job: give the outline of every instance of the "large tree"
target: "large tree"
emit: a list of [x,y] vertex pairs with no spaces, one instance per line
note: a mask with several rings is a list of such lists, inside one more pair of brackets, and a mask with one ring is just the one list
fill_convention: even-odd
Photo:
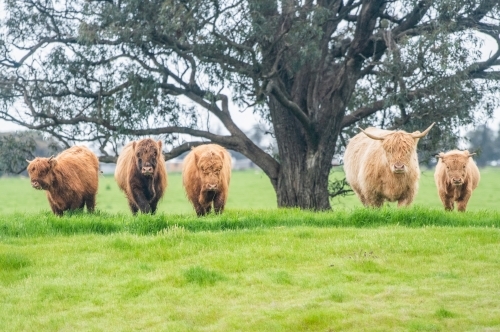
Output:
[[[110,160],[105,147],[114,146],[126,137],[160,135],[173,147],[167,158],[188,150],[191,145],[211,141],[240,152],[252,160],[266,173],[277,193],[278,205],[314,209],[329,209],[328,178],[333,156],[352,133],[354,124],[420,130],[434,122],[438,123],[422,146],[428,148],[453,136],[459,126],[473,122],[480,110],[487,117],[495,106],[495,93],[500,73],[494,69],[500,62],[500,8],[497,0],[200,0],[112,0],[92,1],[6,0],[0,47],[0,96],[4,102],[0,110],[0,118],[52,134],[63,142],[94,141],[102,147],[102,160]],[[277,143],[278,155],[274,156],[257,146],[234,122],[232,114],[246,110],[258,113],[268,123]],[[199,115],[204,112],[217,119],[226,131],[222,134],[213,133]],[[179,133],[203,139],[189,143],[180,141]],[[492,45],[490,53],[481,52],[484,39]]]

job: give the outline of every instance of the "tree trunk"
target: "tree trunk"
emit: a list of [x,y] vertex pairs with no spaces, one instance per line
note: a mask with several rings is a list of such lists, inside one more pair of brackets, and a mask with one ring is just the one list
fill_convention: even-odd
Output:
[[[289,158],[286,163],[286,167],[282,167],[279,175],[278,186],[276,191],[278,204],[279,207],[298,207],[302,209],[321,210],[330,210],[328,190],[328,177],[330,169],[330,162],[319,167],[307,167],[306,157],[298,157],[297,159],[293,158]],[[309,161],[314,162],[318,162],[318,158],[312,157]],[[302,165],[298,159],[302,159]]]
[[328,190],[328,180],[333,154],[335,150],[335,140],[330,141],[328,145],[311,142],[305,134],[303,127],[292,114],[271,96],[270,101],[271,114],[273,118],[274,130],[278,144],[280,168],[276,190],[278,207],[298,207],[302,209],[321,210],[326,210],[330,209]]

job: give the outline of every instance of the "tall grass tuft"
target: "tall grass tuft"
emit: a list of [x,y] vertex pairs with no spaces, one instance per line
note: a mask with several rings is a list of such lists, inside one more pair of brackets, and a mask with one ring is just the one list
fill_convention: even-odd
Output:
[[23,268],[31,265],[31,261],[26,257],[20,254],[16,253],[0,253],[0,271],[7,270],[19,270]]
[[196,266],[190,268],[184,272],[184,276],[187,282],[191,283],[195,283],[202,286],[209,285],[213,285],[217,282],[226,280],[226,277],[219,273],[215,271],[209,270],[200,266]]
[[368,228],[392,225],[411,227],[436,226],[457,227],[500,227],[500,212],[494,211],[482,211],[461,213],[430,209],[420,206],[400,209],[388,207],[378,209],[360,208],[323,212],[314,212],[295,209],[257,210],[229,210],[221,215],[210,215],[199,219],[193,214],[174,215],[166,214],[133,216],[126,214],[111,214],[99,211],[93,214],[81,213],[71,213],[59,218],[48,212],[28,214],[17,213],[5,216],[0,222],[0,236],[21,237],[56,235],[91,234],[99,234],[103,235],[124,232],[140,235],[155,235],[178,228],[184,232],[220,231],[265,228],[305,226],[322,227],[345,227]]

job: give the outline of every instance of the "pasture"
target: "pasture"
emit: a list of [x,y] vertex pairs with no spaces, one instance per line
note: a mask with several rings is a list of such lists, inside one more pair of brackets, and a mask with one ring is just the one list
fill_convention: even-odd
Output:
[[473,195],[466,213],[445,213],[437,196],[431,171],[424,171],[418,196],[412,209],[395,209],[393,203],[379,210],[361,208],[355,196],[334,199],[334,211],[318,213],[288,209],[276,209],[276,198],[267,177],[262,173],[251,171],[233,173],[227,210],[223,215],[197,218],[184,195],[179,173],[169,174],[169,187],[156,215],[131,216],[126,200],[111,176],[101,176],[96,214],[75,213],[59,218],[51,213],[44,193],[31,188],[26,178],[0,178],[0,325],[3,331],[43,331],[66,330],[101,331],[369,331],[493,331],[500,330],[500,300],[496,294],[500,284],[500,213],[495,196],[500,184],[500,170],[484,169],[479,187]]
[[[269,180],[263,171],[233,171],[227,209],[273,209],[277,207],[276,197]],[[16,212],[25,212],[32,213],[50,210],[44,191],[37,191],[30,187],[29,178],[15,177],[13,178],[0,178],[0,215]],[[481,180],[468,205],[468,210],[472,211],[489,210],[500,210],[497,197],[500,186],[500,169],[492,168],[481,169]],[[99,186],[96,209],[109,213],[129,213],[127,201],[124,195],[119,189],[112,175],[99,176]],[[164,198],[158,206],[158,213],[175,214],[195,214],[185,195],[180,173],[169,173],[168,178],[168,186]],[[423,170],[420,182],[420,189],[413,204],[438,209],[442,208],[433,179],[433,170]],[[352,196],[333,198],[332,203],[334,209],[349,209],[363,206],[356,197]],[[343,172],[341,168],[333,168],[332,177],[343,177]],[[389,203],[390,207],[397,203]]]

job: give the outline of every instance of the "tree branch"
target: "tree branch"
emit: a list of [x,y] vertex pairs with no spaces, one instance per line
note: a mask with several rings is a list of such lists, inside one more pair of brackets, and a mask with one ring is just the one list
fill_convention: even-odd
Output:
[[311,123],[306,113],[294,102],[289,100],[273,81],[268,83],[268,89],[277,100],[297,118],[302,124],[307,130],[311,127]]

